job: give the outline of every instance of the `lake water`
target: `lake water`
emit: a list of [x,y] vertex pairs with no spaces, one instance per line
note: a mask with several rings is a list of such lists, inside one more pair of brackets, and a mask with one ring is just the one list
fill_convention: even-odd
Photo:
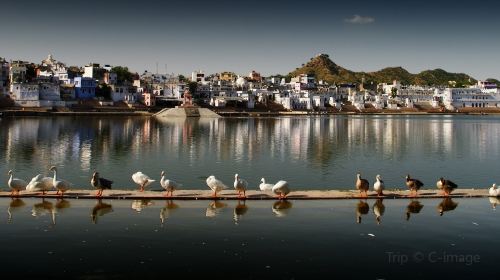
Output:
[[[115,181],[114,188],[127,189],[135,188],[130,175],[139,170],[159,180],[161,170],[166,170],[168,177],[182,183],[186,189],[206,189],[205,178],[213,174],[230,185],[236,173],[250,182],[251,188],[257,188],[262,176],[272,183],[282,179],[288,180],[293,189],[353,189],[357,170],[372,183],[376,174],[381,174],[388,188],[404,188],[404,176],[408,173],[421,180],[430,188],[434,188],[436,180],[441,176],[447,177],[464,187],[488,187],[495,181],[500,182],[499,162],[500,154],[500,116],[456,116],[434,115],[430,116],[352,116],[204,119],[170,119],[158,120],[147,117],[90,117],[0,118],[0,173],[7,182],[7,170],[14,169],[16,177],[28,180],[39,173],[50,175],[48,169],[52,164],[59,167],[59,176],[73,183],[76,188],[89,188],[90,177],[95,168],[104,177]],[[160,189],[157,181],[151,188]]]
[[[60,200],[27,198],[13,200],[4,197],[0,202],[0,261],[4,276],[76,279],[117,279],[121,277],[144,279],[166,279],[174,275],[197,276],[204,278],[241,279],[326,279],[335,278],[356,279],[497,279],[498,239],[500,212],[493,209],[488,198],[474,199],[424,199],[418,200],[394,199],[379,200],[259,201],[196,201]],[[380,216],[378,223],[375,213]]]

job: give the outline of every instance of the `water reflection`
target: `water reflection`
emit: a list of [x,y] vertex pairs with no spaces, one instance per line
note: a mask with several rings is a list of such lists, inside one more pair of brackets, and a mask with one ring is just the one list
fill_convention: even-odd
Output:
[[489,197],[489,201],[492,207],[492,209],[494,209],[495,210],[497,205],[500,203],[500,199],[499,201],[498,197]]
[[8,216],[8,223],[11,223],[13,220],[13,213],[18,212],[19,212],[21,208],[22,208],[26,205],[24,201],[18,198],[13,198],[15,199],[12,199],[7,210]]
[[284,217],[288,215],[290,210],[291,209],[293,205],[292,202],[291,202],[287,200],[281,200],[274,202],[274,203],[272,207],[272,211],[276,216],[277,217]]
[[45,200],[43,198],[42,202],[34,204],[31,212],[33,217],[38,217],[46,215],[46,214],[51,215],[52,223],[52,224],[56,225],[56,215],[55,217],[56,211],[53,203]]
[[[34,175],[33,165],[40,170],[51,165],[65,166],[65,176],[77,185],[88,185],[87,179],[80,177],[82,172],[89,172],[93,169],[103,169],[118,186],[130,186],[130,179],[122,173],[131,174],[145,163],[144,171],[166,164],[175,163],[170,170],[190,186],[197,186],[196,176],[192,176],[192,171],[217,174],[252,168],[256,174],[248,174],[250,184],[257,184],[260,177],[274,175],[272,169],[279,163],[288,161],[289,168],[281,173],[298,187],[315,189],[352,186],[351,174],[356,170],[365,170],[370,176],[381,173],[387,183],[396,182],[414,166],[419,166],[418,174],[427,174],[421,178],[424,182],[433,182],[437,172],[448,173],[454,170],[465,170],[455,179],[470,186],[490,183],[488,178],[476,174],[495,174],[495,161],[500,155],[500,116],[475,117],[471,116],[446,117],[442,116],[337,116],[323,117],[208,119],[161,119],[134,117],[100,117],[4,118],[0,124],[0,147],[5,153],[0,154],[0,161],[8,164],[0,165],[1,175],[14,165],[25,179]],[[340,165],[351,172],[341,174],[331,172]],[[434,167],[440,162],[446,162],[439,169]],[[337,186],[327,185],[334,178]],[[213,163],[207,169],[207,162]]]
[[160,220],[162,225],[164,224],[165,220],[169,218],[172,213],[177,209],[179,208],[178,204],[174,203],[173,200],[167,200],[165,205],[160,211]]
[[106,214],[113,212],[113,208],[111,204],[105,203],[100,199],[99,198],[96,203],[91,212],[91,220],[93,224],[97,224],[98,220],[98,217],[100,217]]
[[228,206],[226,205],[228,204],[220,202],[216,200],[211,202],[210,202],[206,210],[205,215],[205,216],[209,218],[213,218],[221,214],[223,209]]
[[458,204],[451,199],[453,198],[447,197],[442,200],[437,207],[437,209],[439,213],[440,217],[444,215],[444,212],[451,211],[455,210],[457,208]]
[[233,219],[235,224],[238,225],[240,220],[242,217],[242,216],[246,214],[248,210],[248,206],[246,206],[246,200],[238,200],[238,201],[234,209],[233,215]]
[[373,213],[374,213],[377,224],[380,225],[381,223],[381,218],[384,214],[385,210],[385,207],[383,203],[383,199],[377,199],[373,206]]
[[131,208],[139,213],[145,208],[150,206],[154,205],[154,202],[150,199],[143,199],[139,200],[134,200],[131,205]]
[[408,205],[406,208],[406,219],[408,222],[412,214],[416,214],[420,213],[420,212],[424,206],[425,205],[421,204],[418,200],[412,200]]
[[362,200],[361,200],[357,203],[356,208],[356,221],[357,223],[361,223],[362,219],[362,215],[365,215],[369,213],[370,208],[367,202]]

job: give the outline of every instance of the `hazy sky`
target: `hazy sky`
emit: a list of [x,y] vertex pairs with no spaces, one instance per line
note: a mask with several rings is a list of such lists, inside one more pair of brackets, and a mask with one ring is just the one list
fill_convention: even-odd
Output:
[[158,62],[160,72],[165,72],[165,63],[169,72],[188,74],[197,68],[209,73],[228,70],[243,74],[255,69],[264,74],[287,73],[306,62],[317,53],[326,53],[338,64],[354,71],[375,71],[387,66],[401,66],[414,73],[427,69],[442,68],[448,71],[467,73],[480,80],[490,77],[500,79],[500,4],[495,1],[473,1],[466,5],[458,1],[361,1],[351,0],[338,3],[331,1],[265,1],[261,0],[245,1],[170,1],[148,0],[137,1],[119,0],[58,1],[48,0],[2,0],[0,22],[0,57],[40,62],[50,52],[57,59],[71,65],[81,65],[91,62],[126,66],[135,71],[155,71]]

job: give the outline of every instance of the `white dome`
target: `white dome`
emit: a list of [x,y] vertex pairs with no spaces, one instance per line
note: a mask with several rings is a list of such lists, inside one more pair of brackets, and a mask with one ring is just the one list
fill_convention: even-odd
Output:
[[237,86],[241,86],[240,87],[245,85],[246,84],[246,80],[242,77],[238,77],[240,78],[237,78],[236,83]]

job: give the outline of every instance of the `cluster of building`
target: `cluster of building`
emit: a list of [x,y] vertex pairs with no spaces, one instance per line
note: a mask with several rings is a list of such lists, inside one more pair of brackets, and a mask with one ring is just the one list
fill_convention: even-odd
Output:
[[109,65],[91,63],[83,67],[69,67],[49,56],[38,64],[23,61],[8,61],[0,58],[0,95],[10,95],[17,106],[30,107],[47,107],[70,106],[81,103],[86,100],[93,100],[102,105],[114,105],[121,103],[133,106],[140,104],[147,106],[163,105],[172,106],[181,103],[183,94],[187,88],[196,88],[195,96],[202,102],[217,108],[232,106],[253,109],[258,104],[268,105],[272,102],[279,104],[289,110],[326,110],[330,107],[340,110],[347,104],[361,110],[367,108],[388,109],[412,108],[417,105],[446,108],[451,110],[466,107],[500,107],[500,93],[495,83],[481,81],[469,88],[433,87],[410,85],[403,85],[396,81],[377,85],[376,89],[365,89],[363,84],[329,84],[310,74],[303,74],[286,79],[282,76],[263,77],[259,72],[252,71],[247,75],[238,75],[233,72],[223,72],[207,75],[202,70],[192,72],[191,77],[185,78],[181,75],[153,73],[146,71],[141,74],[131,74],[129,79],[120,78],[117,70]]

